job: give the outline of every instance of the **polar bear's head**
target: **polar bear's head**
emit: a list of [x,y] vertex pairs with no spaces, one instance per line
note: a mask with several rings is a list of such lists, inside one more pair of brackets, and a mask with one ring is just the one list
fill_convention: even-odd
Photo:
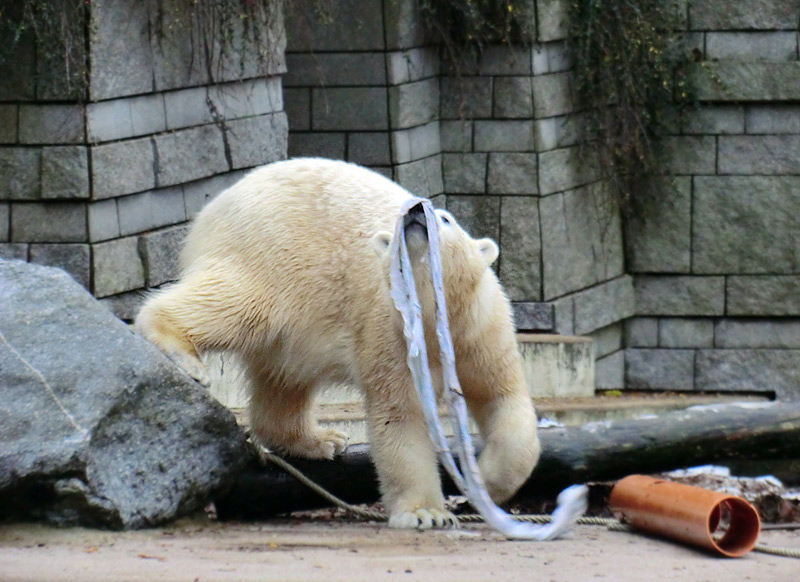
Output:
[[[445,287],[450,297],[452,289],[462,293],[476,287],[490,267],[498,257],[499,251],[497,244],[489,238],[474,239],[459,225],[454,217],[447,210],[436,209],[435,214],[438,220],[441,258]],[[427,265],[418,271],[417,266],[426,263],[425,258],[428,245],[428,234],[421,205],[410,209],[405,218],[404,225],[409,255],[414,267],[415,280],[428,271]],[[373,236],[372,243],[383,264],[387,278],[390,265],[390,251],[393,234],[382,230]]]

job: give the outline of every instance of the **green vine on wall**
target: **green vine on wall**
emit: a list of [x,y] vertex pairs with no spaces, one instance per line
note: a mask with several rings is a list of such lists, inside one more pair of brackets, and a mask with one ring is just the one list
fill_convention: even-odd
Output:
[[623,210],[632,211],[633,194],[648,176],[663,173],[656,146],[657,138],[662,135],[679,110],[692,102],[692,92],[682,71],[692,58],[678,29],[678,6],[666,0],[570,0],[570,38],[574,60],[575,92],[581,109],[592,153],[598,157],[599,167],[613,178]]

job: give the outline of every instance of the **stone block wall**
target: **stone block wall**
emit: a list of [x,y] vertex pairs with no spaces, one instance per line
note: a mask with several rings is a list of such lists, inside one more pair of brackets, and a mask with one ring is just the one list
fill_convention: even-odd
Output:
[[648,389],[771,391],[781,396],[800,395],[800,198],[800,62],[798,58],[798,24],[800,5],[794,1],[692,0],[687,3],[686,30],[691,47],[703,59],[690,70],[700,104],[675,123],[674,134],[662,143],[672,186],[658,194],[646,193],[646,218],[631,222],[628,234],[628,268],[635,280],[637,317],[628,322],[625,383],[629,388]]
[[623,320],[633,314],[633,280],[625,274],[620,215],[605,183],[591,165],[579,159],[578,116],[570,95],[570,60],[566,52],[564,3],[551,1],[527,2],[535,45],[489,47],[477,61],[453,63],[425,34],[413,0],[348,0],[334,15],[319,15],[302,3],[287,15],[288,45],[284,96],[289,119],[289,156],[314,155],[344,159],[375,168],[412,191],[448,208],[473,236],[489,236],[498,241],[502,252],[495,267],[514,304],[519,329],[594,336],[600,381],[615,384],[623,374]]
[[15,258],[64,268],[123,318],[130,319],[141,299],[141,288],[156,286],[177,277],[177,256],[188,221],[208,200],[239,178],[246,169],[286,157],[288,128],[283,106],[281,75],[285,71],[283,18],[279,1],[263,34],[270,48],[266,56],[244,51],[235,58],[219,50],[208,54],[188,28],[189,0],[151,0],[140,2],[109,0],[89,5],[79,15],[88,21],[87,36],[77,45],[89,47],[75,65],[82,68],[77,82],[67,83],[58,72],[46,72],[30,38],[19,47],[28,68],[20,72],[20,62],[6,63],[16,74],[0,71],[0,218],[0,257]]

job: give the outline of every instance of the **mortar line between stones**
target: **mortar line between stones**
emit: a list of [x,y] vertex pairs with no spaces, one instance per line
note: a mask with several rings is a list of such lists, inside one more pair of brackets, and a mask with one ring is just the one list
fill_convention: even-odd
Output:
[[7,340],[1,330],[0,332],[0,339],[17,358],[36,375],[47,390],[49,394],[58,407],[67,418],[72,426],[82,435],[86,435],[88,431],[80,426],[69,412],[60,401],[52,388],[41,373],[26,360]]

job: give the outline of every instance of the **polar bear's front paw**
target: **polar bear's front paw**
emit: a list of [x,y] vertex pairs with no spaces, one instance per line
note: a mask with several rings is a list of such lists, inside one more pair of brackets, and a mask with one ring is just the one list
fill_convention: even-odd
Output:
[[297,451],[293,451],[303,457],[313,459],[325,459],[332,460],[336,456],[344,452],[348,445],[349,438],[345,433],[332,429],[320,429],[308,443],[304,450]]
[[458,528],[459,523],[457,517],[452,513],[446,510],[419,508],[413,511],[407,511],[390,515],[388,525],[392,528],[405,529]]

